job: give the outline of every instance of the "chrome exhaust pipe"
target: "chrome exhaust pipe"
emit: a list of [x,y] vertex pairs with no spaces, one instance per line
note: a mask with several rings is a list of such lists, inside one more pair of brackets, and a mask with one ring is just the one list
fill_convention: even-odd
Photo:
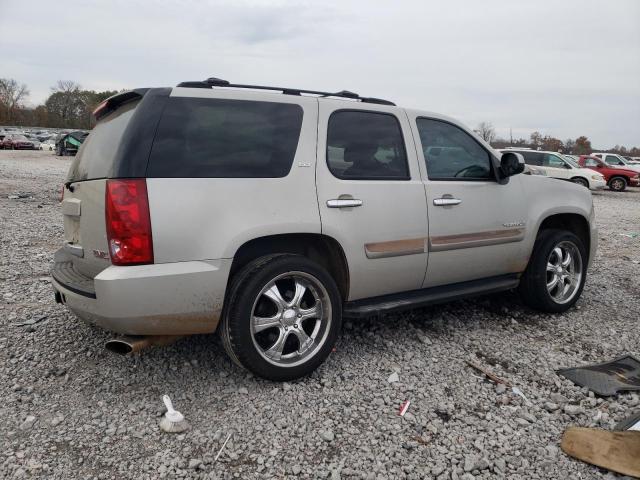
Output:
[[129,336],[119,337],[108,340],[105,344],[105,348],[110,351],[122,355],[126,355],[136,353],[152,346],[165,346],[174,342],[183,337],[182,335],[153,335],[151,336]]

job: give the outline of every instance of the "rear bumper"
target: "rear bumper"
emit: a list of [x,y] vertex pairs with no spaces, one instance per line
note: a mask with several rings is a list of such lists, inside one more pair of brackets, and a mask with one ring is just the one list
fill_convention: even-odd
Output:
[[52,282],[58,299],[83,320],[117,333],[131,335],[182,335],[215,332],[220,316],[231,263],[230,259],[206,261],[196,261],[123,267],[109,266],[93,279],[85,277],[76,272],[68,272],[67,266],[67,275],[62,274],[60,262],[56,262],[52,271]]

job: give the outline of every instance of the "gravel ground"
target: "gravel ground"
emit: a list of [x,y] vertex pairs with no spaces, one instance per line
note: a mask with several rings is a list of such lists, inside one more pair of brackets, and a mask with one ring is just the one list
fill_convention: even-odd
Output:
[[[462,478],[614,478],[613,474],[568,458],[559,449],[560,436],[568,425],[596,426],[608,429],[640,406],[639,394],[625,393],[612,398],[598,398],[555,374],[557,368],[604,361],[628,352],[640,357],[638,318],[640,307],[640,239],[621,235],[640,231],[640,189],[618,194],[607,191],[594,195],[600,233],[600,247],[581,300],[566,315],[542,315],[526,309],[510,294],[459,302],[409,313],[346,324],[335,352],[313,376],[294,383],[277,384],[257,379],[231,364],[214,335],[187,338],[169,347],[153,349],[133,358],[119,357],[102,349],[110,334],[84,324],[55,303],[47,275],[52,256],[62,241],[62,224],[57,197],[70,161],[48,153],[0,151],[0,216],[2,223],[0,330],[0,416],[0,478],[139,478]],[[157,425],[162,412],[161,395],[167,393],[189,421],[192,429],[181,435],[161,433]],[[464,365],[471,358],[521,388],[528,402],[485,380]],[[408,398],[412,402],[405,418],[398,417],[399,405]],[[8,199],[14,193],[32,193],[32,198]],[[228,434],[232,436],[216,462],[216,456]],[[34,325],[19,326],[15,323],[41,319]]]

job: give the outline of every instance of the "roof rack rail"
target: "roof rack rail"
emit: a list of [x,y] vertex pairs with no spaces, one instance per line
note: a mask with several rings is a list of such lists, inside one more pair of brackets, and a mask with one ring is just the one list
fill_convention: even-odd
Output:
[[361,97],[356,93],[345,90],[338,92],[327,92],[311,90],[281,87],[240,84],[233,84],[228,81],[213,77],[211,77],[203,81],[187,81],[179,83],[176,87],[199,88],[205,88],[222,87],[259,90],[279,91],[287,95],[300,95],[302,94],[315,95],[322,97],[332,97],[356,100],[366,103],[395,106],[395,103],[387,100],[371,97]]

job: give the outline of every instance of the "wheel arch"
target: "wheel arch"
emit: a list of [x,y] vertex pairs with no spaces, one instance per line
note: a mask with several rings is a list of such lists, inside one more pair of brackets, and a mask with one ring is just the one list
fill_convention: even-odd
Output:
[[316,233],[289,233],[258,237],[247,241],[238,248],[234,254],[229,277],[230,279],[243,267],[253,260],[262,256],[279,253],[285,253],[302,255],[316,262],[325,268],[336,282],[343,301],[348,298],[349,290],[349,270],[346,256],[342,247],[339,242],[330,236]]
[[548,216],[543,219],[539,226],[536,237],[537,238],[543,230],[554,229],[566,230],[571,232],[577,236],[583,243],[585,247],[587,256],[586,263],[588,263],[591,249],[591,241],[589,220],[581,214],[575,213],[556,213]]

